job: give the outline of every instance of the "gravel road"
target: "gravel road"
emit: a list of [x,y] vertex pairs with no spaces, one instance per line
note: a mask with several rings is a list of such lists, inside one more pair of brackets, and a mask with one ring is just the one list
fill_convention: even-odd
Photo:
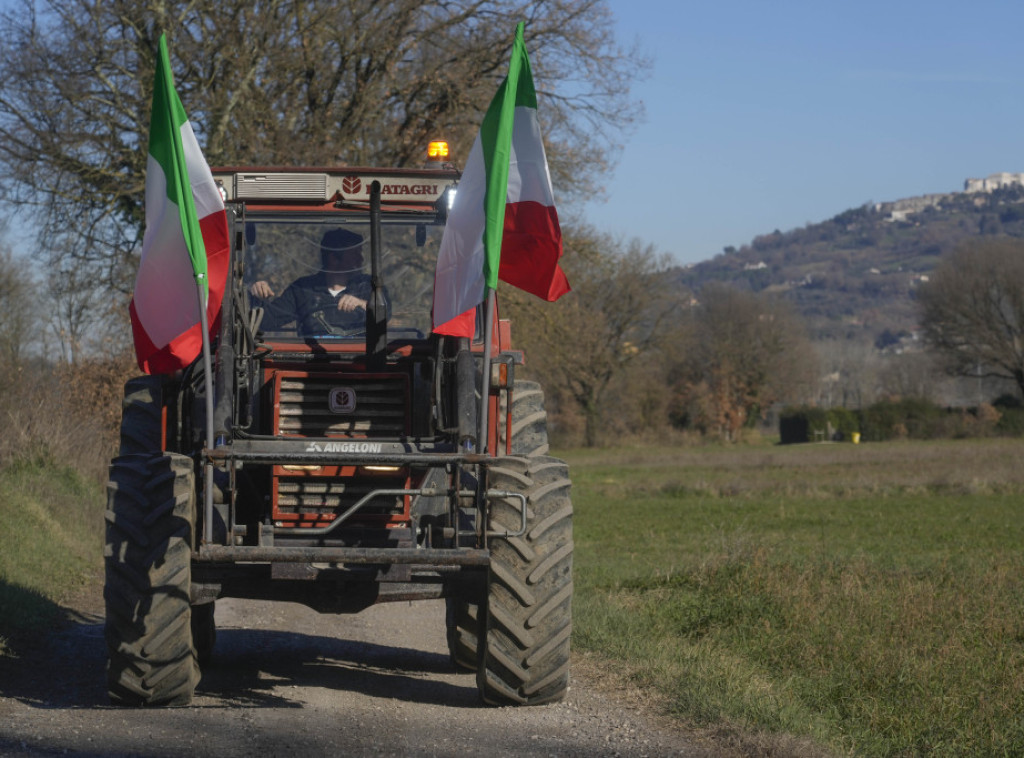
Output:
[[105,692],[102,605],[97,588],[78,604],[70,622],[22,651],[19,659],[0,658],[0,755],[156,756],[367,756],[704,756],[710,754],[690,736],[644,713],[642,701],[614,692],[584,659],[575,660],[569,696],[560,704],[530,708],[496,708],[480,705],[473,675],[457,673],[447,659],[443,601],[381,605],[352,616],[322,616],[300,605],[227,599],[218,602],[215,662],[205,671],[192,707],[171,709],[127,709],[108,706]]

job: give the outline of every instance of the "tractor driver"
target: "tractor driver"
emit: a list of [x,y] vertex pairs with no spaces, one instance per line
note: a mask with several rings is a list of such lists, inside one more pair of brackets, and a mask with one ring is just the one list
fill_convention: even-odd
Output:
[[363,272],[362,236],[350,230],[339,228],[326,231],[321,240],[321,270],[314,274],[296,279],[278,298],[266,280],[257,281],[249,288],[254,300],[253,305],[266,309],[261,328],[272,331],[279,329],[294,321],[300,334],[308,336],[317,335],[351,334],[365,330],[366,307],[372,291],[371,277]]

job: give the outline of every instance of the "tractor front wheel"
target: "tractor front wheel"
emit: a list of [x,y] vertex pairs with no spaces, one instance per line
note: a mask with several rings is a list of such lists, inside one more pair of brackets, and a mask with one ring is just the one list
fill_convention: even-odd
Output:
[[[526,533],[519,537],[490,537],[491,560],[488,575],[485,615],[480,627],[482,649],[476,681],[483,701],[496,705],[535,705],[562,700],[568,687],[571,623],[573,534],[569,475],[565,462],[541,455],[533,458],[508,457],[498,459],[487,471],[487,489],[519,493],[526,497]],[[521,529],[524,503],[518,497],[491,499],[489,530],[515,534]]]
[[104,595],[106,607],[105,637],[108,653],[108,694],[113,703],[123,705],[189,705],[200,676],[193,641],[190,602],[191,559],[196,517],[193,463],[188,457],[170,453],[121,455],[111,463],[106,516],[105,581]]
[[[516,379],[512,388],[511,423],[507,427],[504,421],[509,410],[507,394],[501,395],[498,449],[502,455],[509,446],[511,455],[532,458],[545,456],[549,450],[547,426],[547,417],[542,386],[536,381]],[[447,641],[451,660],[459,670],[476,671],[478,667],[479,609],[477,604],[462,597],[448,597],[446,609]]]

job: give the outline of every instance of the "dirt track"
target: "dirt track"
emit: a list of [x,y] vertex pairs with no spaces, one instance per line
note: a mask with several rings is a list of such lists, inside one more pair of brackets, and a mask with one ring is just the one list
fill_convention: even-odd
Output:
[[192,708],[143,710],[109,707],[105,694],[102,604],[95,590],[84,599],[74,621],[24,652],[18,660],[0,659],[0,755],[193,756],[440,756],[501,755],[544,756],[695,756],[708,754],[686,735],[645,717],[629,699],[599,691],[583,663],[574,667],[571,690],[564,703],[534,708],[493,708],[480,705],[473,675],[456,673],[445,651],[443,602],[383,605],[353,616],[321,616],[299,605],[223,600],[217,606],[218,635],[214,664],[205,671]]

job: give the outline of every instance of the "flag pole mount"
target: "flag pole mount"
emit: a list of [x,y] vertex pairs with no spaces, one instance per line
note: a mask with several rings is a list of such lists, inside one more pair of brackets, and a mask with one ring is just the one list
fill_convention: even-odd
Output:
[[489,441],[488,424],[489,420],[489,403],[491,371],[490,371],[493,340],[495,304],[495,289],[487,287],[485,299],[485,316],[483,362],[481,369],[481,385],[478,444],[478,452],[485,455],[488,453]]
[[[214,390],[212,368],[211,348],[207,310],[207,289],[203,286],[204,274],[198,273],[195,278],[199,305],[200,325],[202,336],[202,356],[204,372],[205,405],[206,421],[206,450],[211,450],[215,447],[214,432]],[[204,518],[203,543],[207,542],[212,533],[213,515],[213,461],[207,456],[204,462]]]

